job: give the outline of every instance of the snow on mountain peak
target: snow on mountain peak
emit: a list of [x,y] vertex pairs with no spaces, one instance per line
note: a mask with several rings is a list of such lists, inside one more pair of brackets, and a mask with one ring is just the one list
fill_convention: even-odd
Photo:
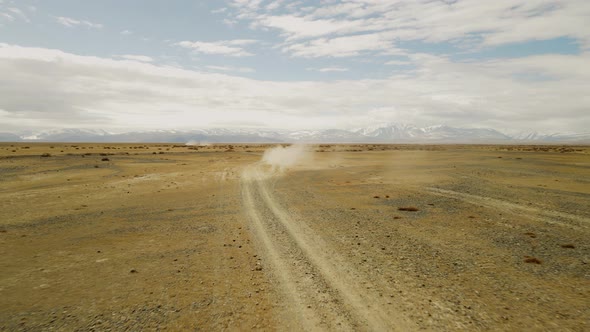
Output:
[[[541,134],[536,132],[522,133],[514,135],[507,135],[496,130],[488,128],[465,128],[453,127],[443,124],[424,127],[419,127],[409,124],[382,123],[371,126],[349,130],[336,129],[320,130],[278,130],[245,128],[239,129],[219,128],[187,130],[161,130],[120,133],[116,134],[97,129],[62,129],[23,133],[18,136],[20,141],[93,142],[174,142],[185,143],[191,140],[215,142],[268,142],[361,143],[491,143],[546,142],[555,143],[560,142],[586,144],[590,144],[590,133],[564,134]],[[7,141],[14,141],[17,136],[11,135],[2,135],[0,139]]]

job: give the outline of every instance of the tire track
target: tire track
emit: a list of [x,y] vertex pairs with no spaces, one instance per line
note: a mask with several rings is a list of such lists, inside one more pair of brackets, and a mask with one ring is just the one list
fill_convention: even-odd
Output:
[[252,178],[246,173],[242,180],[241,187],[243,203],[257,239],[264,250],[266,258],[272,266],[274,274],[287,298],[287,305],[296,318],[298,326],[289,326],[292,328],[300,327],[306,330],[313,330],[320,326],[319,319],[312,313],[306,312],[304,301],[297,290],[297,286],[295,282],[292,278],[286,261],[280,257],[279,250],[275,242],[271,237],[261,214],[256,207],[259,203],[255,202],[255,188],[252,182]]
[[[301,220],[294,219],[274,198],[269,184],[271,176],[260,163],[248,167],[242,174],[242,193],[245,207],[255,232],[271,263],[276,276],[293,309],[293,314],[306,324],[305,329],[372,330],[372,331],[413,330],[398,313],[387,309],[385,301],[368,292],[361,285],[364,278],[333,250]],[[312,279],[307,278],[308,273],[312,275]],[[309,312],[310,307],[317,309]]]
[[590,218],[568,213],[551,210],[544,210],[530,206],[526,206],[497,199],[454,191],[431,187],[426,189],[430,193],[436,195],[459,200],[475,205],[482,205],[491,208],[498,209],[529,218],[552,224],[576,228],[587,228],[590,224]]

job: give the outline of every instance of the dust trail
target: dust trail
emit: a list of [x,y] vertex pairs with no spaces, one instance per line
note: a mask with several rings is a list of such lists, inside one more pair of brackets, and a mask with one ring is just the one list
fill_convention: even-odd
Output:
[[202,141],[191,140],[186,143],[185,144],[185,145],[190,146],[210,146],[211,144],[205,141],[201,142]]
[[295,166],[313,162],[311,150],[307,146],[300,144],[296,144],[286,147],[279,146],[265,151],[265,152],[262,158],[262,162],[270,166],[273,172],[284,172],[287,168]]

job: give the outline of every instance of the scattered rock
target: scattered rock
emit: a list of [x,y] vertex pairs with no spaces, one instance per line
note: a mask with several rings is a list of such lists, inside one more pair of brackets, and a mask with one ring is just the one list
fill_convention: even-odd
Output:
[[524,261],[526,263],[539,264],[543,263],[540,260],[534,257],[526,257]]
[[399,207],[398,209],[399,211],[403,211],[414,212],[419,211],[419,209],[413,206],[409,206],[407,207]]

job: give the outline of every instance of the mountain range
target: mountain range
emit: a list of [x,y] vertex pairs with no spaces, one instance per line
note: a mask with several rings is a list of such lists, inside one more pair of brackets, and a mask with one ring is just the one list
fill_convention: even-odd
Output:
[[213,129],[141,131],[121,133],[111,133],[103,130],[87,129],[65,129],[20,133],[0,133],[0,141],[7,142],[116,142],[139,143],[159,142],[182,143],[268,143],[291,142],[320,143],[487,143],[509,144],[520,143],[590,144],[590,132],[564,134],[560,133],[544,134],[534,132],[511,135],[505,134],[497,130],[488,128],[461,128],[444,125],[421,127],[405,124],[390,124],[385,124],[348,130],[337,129],[317,130],[283,130],[261,129]]

